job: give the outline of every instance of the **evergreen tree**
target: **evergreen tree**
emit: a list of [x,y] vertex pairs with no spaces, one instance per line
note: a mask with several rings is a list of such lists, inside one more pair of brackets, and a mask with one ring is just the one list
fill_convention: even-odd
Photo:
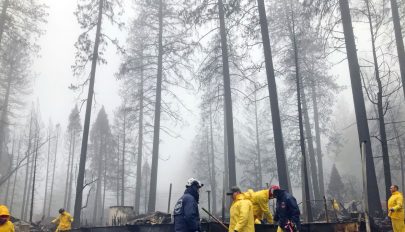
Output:
[[342,202],[345,196],[345,186],[342,181],[342,179],[335,164],[334,164],[331,171],[331,174],[328,188],[327,193],[331,198],[338,200],[338,202]]
[[104,107],[101,108],[91,129],[90,140],[91,141],[90,148],[91,151],[89,156],[90,168],[87,172],[96,178],[95,185],[94,203],[92,205],[93,212],[91,213],[93,225],[102,225],[104,219],[103,216],[104,210],[102,202],[106,195],[102,193],[102,188],[111,189],[116,182],[116,168],[110,168],[115,166],[117,162],[114,150],[116,146],[112,134],[107,114],[106,113]]

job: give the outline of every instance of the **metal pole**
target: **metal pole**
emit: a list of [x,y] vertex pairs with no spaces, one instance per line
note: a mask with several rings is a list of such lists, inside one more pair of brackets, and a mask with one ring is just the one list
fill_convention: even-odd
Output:
[[324,205],[326,218],[326,222],[329,223],[330,222],[328,212],[327,203],[326,198],[327,197],[323,196]]
[[211,212],[211,207],[210,192],[212,191],[208,190],[206,191],[208,195],[208,211]]
[[171,198],[172,190],[172,183],[170,183],[169,194],[168,203],[168,207],[167,212],[169,215],[170,211]]
[[362,167],[363,187],[363,197],[364,213],[366,226],[366,230],[367,232],[371,232],[369,217],[368,199],[367,186],[367,177],[366,172],[367,174],[366,158],[366,141],[363,141],[361,144],[361,155]]
[[224,224],[218,219],[209,212],[204,208],[202,208],[202,210],[215,220],[217,222],[227,231],[228,231],[228,227]]

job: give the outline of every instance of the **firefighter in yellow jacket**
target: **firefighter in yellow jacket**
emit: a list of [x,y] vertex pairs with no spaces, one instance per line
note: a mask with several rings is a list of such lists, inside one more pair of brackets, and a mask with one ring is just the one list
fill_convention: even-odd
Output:
[[236,186],[232,187],[230,192],[227,193],[227,195],[232,195],[233,202],[230,209],[230,217],[229,232],[254,232],[255,230],[254,226],[253,207],[251,201],[246,199],[244,195],[241,191],[239,187]]
[[70,231],[71,229],[71,224],[73,221],[73,217],[67,212],[63,209],[60,209],[59,212],[59,217],[52,221],[52,223],[57,223],[59,222],[56,232],[65,231]]
[[398,190],[398,186],[393,184],[390,188],[391,194],[392,194],[388,201],[388,215],[391,219],[393,230],[395,232],[405,232],[404,218],[403,199],[403,195]]
[[269,205],[268,202],[270,198],[269,189],[259,191],[255,192],[251,189],[249,189],[246,193],[244,193],[245,197],[251,201],[253,206],[253,213],[255,221],[255,224],[261,224],[262,219],[267,221],[267,223],[273,224],[273,216],[269,209]]
[[14,225],[10,220],[10,214],[8,208],[4,205],[0,205],[0,232],[14,232]]

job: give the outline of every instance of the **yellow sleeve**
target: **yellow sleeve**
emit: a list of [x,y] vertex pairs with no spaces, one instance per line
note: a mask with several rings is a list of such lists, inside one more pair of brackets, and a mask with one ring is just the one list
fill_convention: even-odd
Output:
[[53,220],[52,219],[52,223],[56,224],[60,219],[60,216],[59,216]]
[[239,231],[241,231],[248,223],[250,215],[252,208],[250,201],[246,200],[242,200],[240,201],[239,210],[239,218],[237,219],[237,223],[235,226],[234,230]]
[[267,220],[268,223],[273,224],[273,217],[269,209],[268,200],[268,198],[264,198],[266,197],[262,198],[259,202],[259,206],[261,209],[263,213],[263,217]]
[[394,211],[396,211],[400,209],[402,209],[403,205],[403,199],[402,197],[398,197],[396,200],[395,204],[396,203],[397,204],[393,207],[394,209]]
[[71,223],[72,221],[73,223],[74,219],[69,213],[69,219]]

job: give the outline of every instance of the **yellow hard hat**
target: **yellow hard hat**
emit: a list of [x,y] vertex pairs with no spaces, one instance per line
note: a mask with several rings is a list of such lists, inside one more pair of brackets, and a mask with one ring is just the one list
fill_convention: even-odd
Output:
[[0,216],[10,216],[10,214],[8,208],[4,205],[0,205]]

